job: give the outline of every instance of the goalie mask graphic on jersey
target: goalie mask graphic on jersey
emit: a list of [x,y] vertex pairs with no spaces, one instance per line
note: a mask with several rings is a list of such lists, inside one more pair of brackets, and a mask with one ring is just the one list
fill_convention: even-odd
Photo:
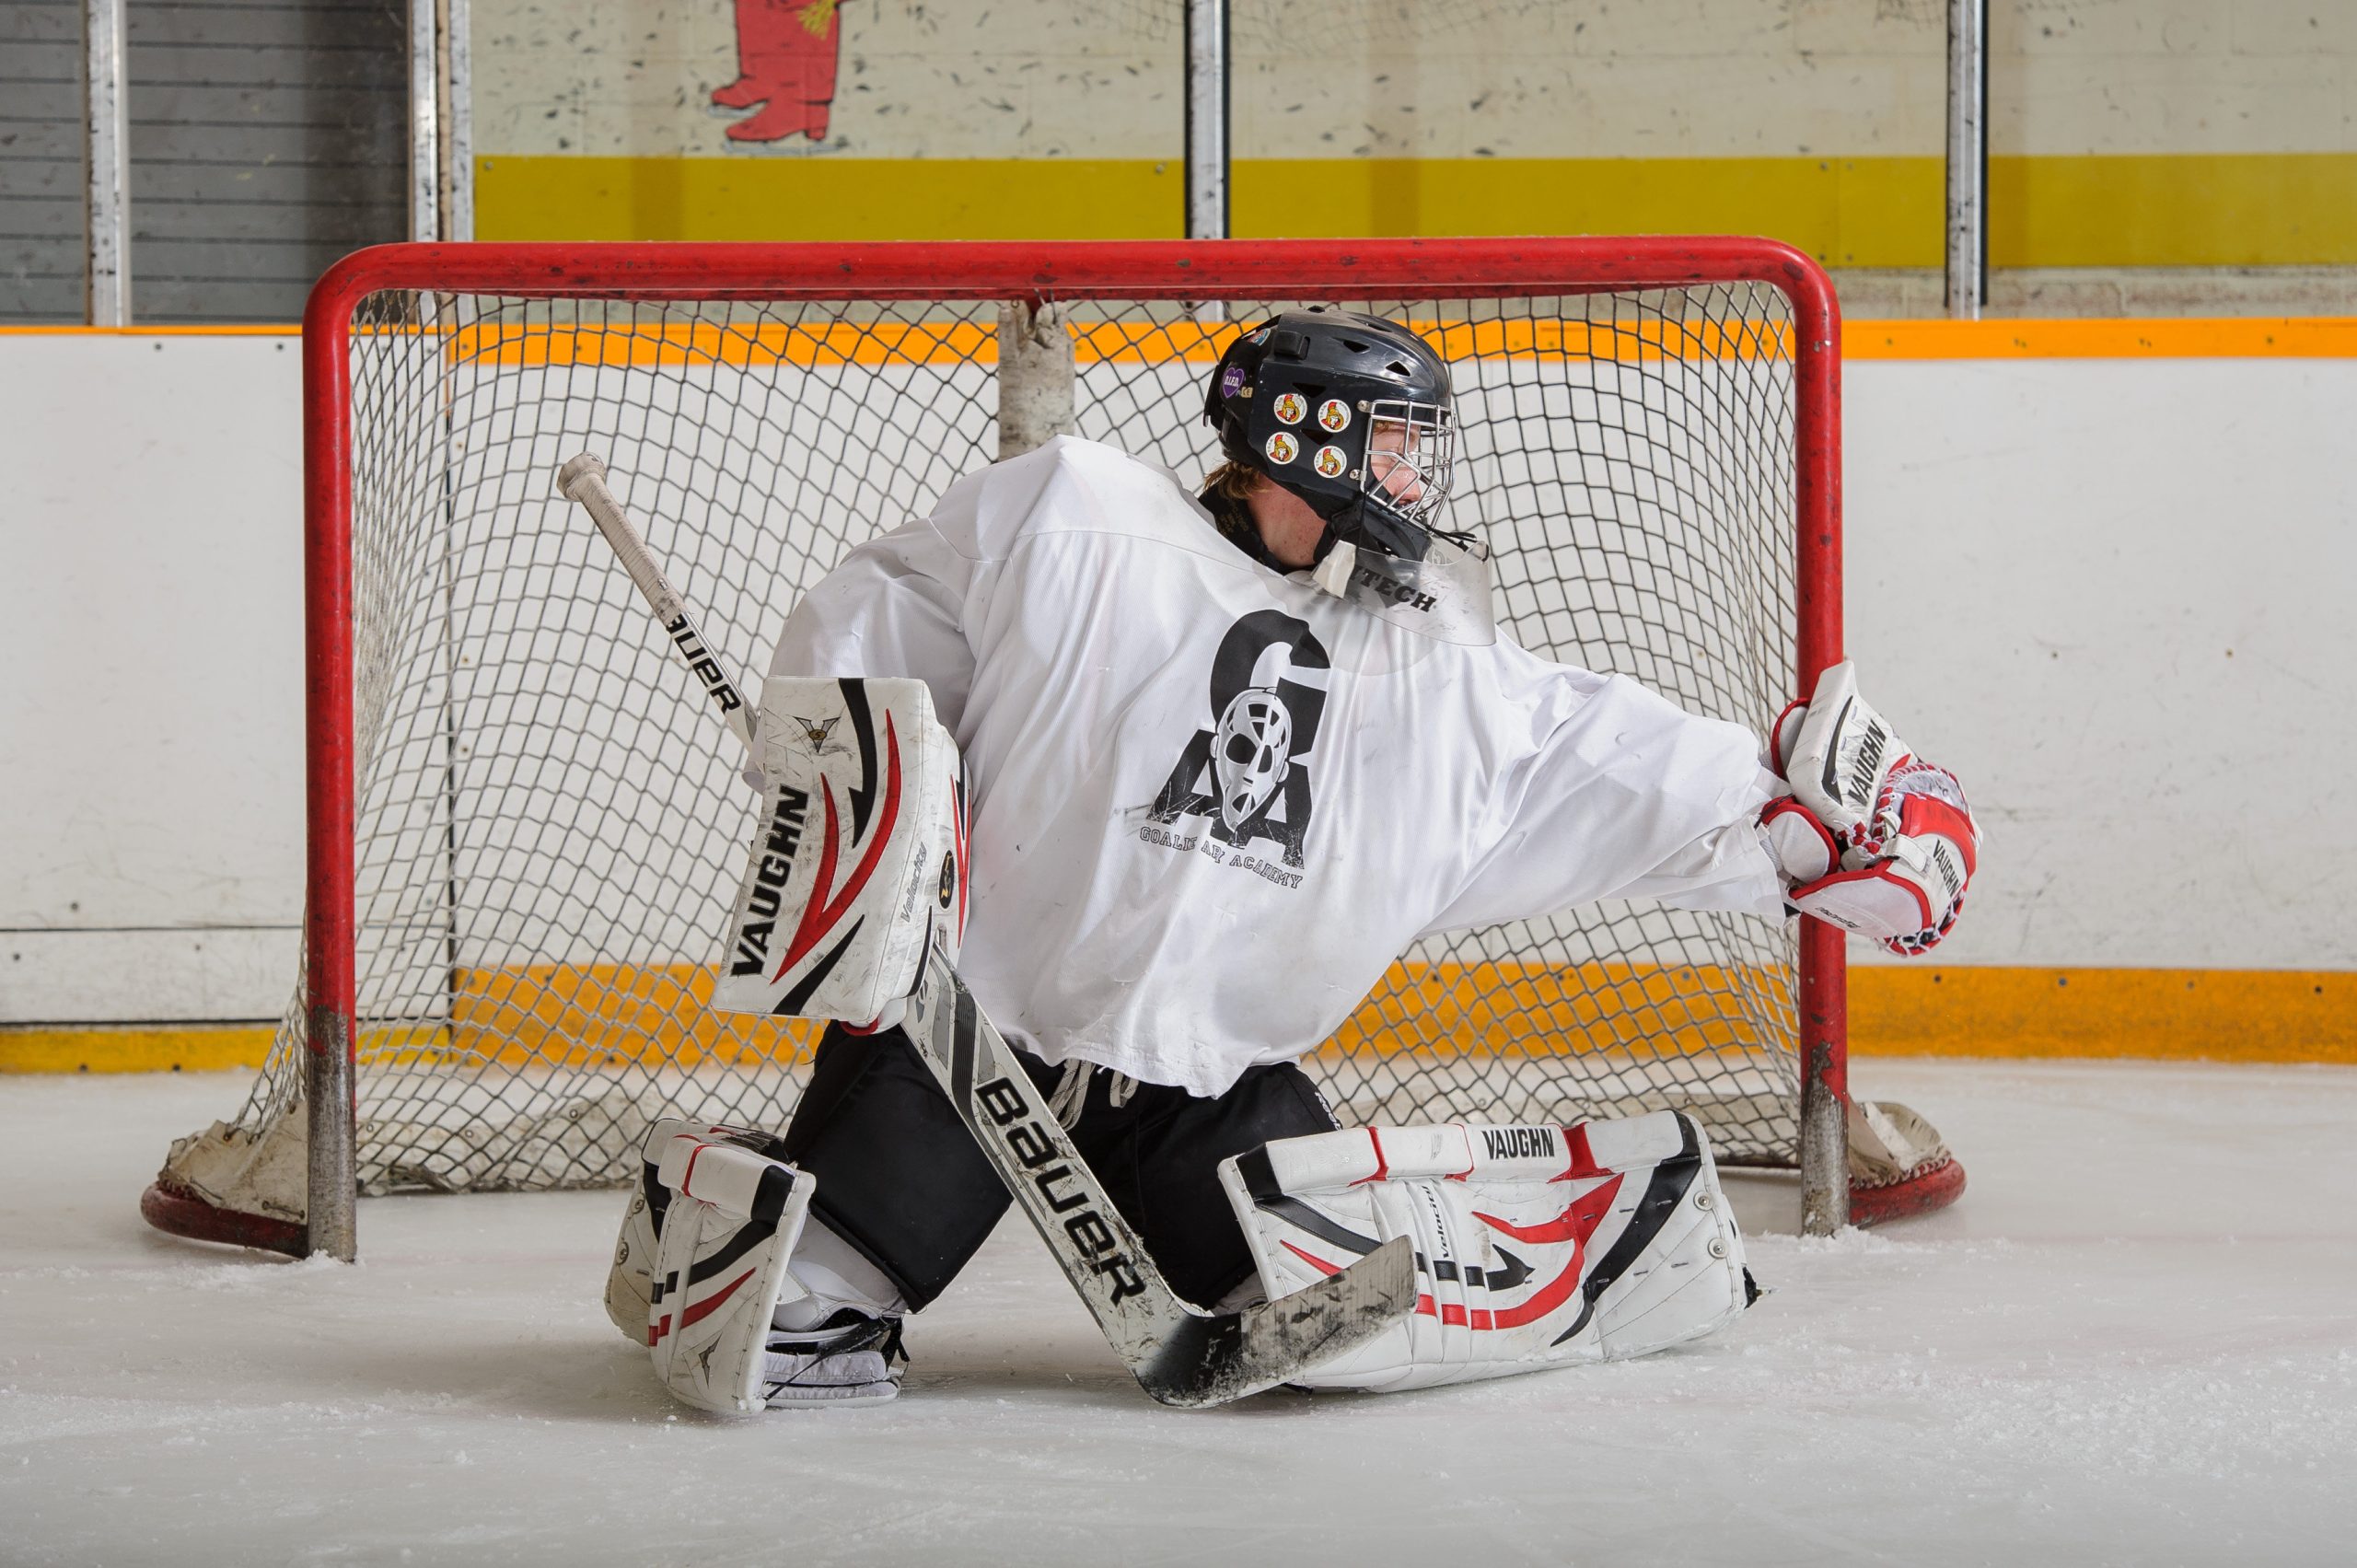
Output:
[[[1310,764],[1325,702],[1329,654],[1305,621],[1278,610],[1263,610],[1242,616],[1220,642],[1210,674],[1207,726],[1193,734],[1149,812],[1151,822],[1167,828],[1192,816],[1206,818],[1206,853],[1218,844],[1247,851],[1260,841],[1273,842],[1285,867],[1301,870],[1313,805]],[[1147,834],[1167,847],[1193,849],[1196,841],[1175,842]]]
[[1253,687],[1238,694],[1222,714],[1212,748],[1212,769],[1218,784],[1220,819],[1232,834],[1259,811],[1291,771],[1292,724],[1289,712],[1272,690]]

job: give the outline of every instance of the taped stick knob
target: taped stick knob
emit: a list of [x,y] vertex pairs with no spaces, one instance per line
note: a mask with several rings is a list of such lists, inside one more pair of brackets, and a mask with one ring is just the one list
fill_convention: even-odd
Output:
[[573,458],[563,465],[557,477],[560,493],[567,499],[578,502],[583,498],[575,488],[584,478],[593,479],[602,483],[608,471],[602,461],[593,454],[584,452]]

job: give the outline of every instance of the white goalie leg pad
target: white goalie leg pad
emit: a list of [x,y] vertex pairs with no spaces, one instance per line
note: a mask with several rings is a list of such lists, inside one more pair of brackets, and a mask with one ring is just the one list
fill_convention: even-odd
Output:
[[631,1186],[602,1298],[608,1318],[625,1337],[644,1346],[659,1232],[658,1220],[649,1202],[647,1179],[643,1178]]
[[779,1139],[757,1129],[668,1118],[655,1121],[642,1144],[638,1178],[630,1188],[602,1300],[610,1319],[627,1339],[643,1347],[648,1342],[649,1306],[656,1263],[659,1235],[669,1194],[658,1180],[658,1166],[664,1149],[680,1133],[726,1141],[779,1158]]
[[1720,1190],[1706,1140],[1690,1118],[1666,1111],[1638,1118],[1552,1126],[1469,1124],[1355,1129],[1279,1141],[1221,1164],[1221,1176],[1271,1300],[1298,1290],[1397,1236],[1411,1237],[1418,1257],[1417,1310],[1380,1338],[1297,1380],[1311,1388],[1406,1389],[1639,1355],[1713,1333],[1736,1318],[1753,1297],[1738,1228]]
[[777,1307],[805,1294],[787,1267],[806,1222],[815,1179],[791,1166],[735,1144],[680,1131],[668,1140],[657,1165],[657,1181],[668,1194],[648,1308],[647,1341],[657,1377],[675,1397],[700,1409],[751,1412],[765,1408],[766,1347]]
[[900,1022],[931,943],[954,960],[961,944],[967,900],[967,803],[962,761],[954,740],[935,718],[928,688],[917,679],[771,678],[764,685],[759,732],[761,771],[767,788],[749,866],[734,905],[713,1005],[724,1011],[838,1019],[867,1029]]

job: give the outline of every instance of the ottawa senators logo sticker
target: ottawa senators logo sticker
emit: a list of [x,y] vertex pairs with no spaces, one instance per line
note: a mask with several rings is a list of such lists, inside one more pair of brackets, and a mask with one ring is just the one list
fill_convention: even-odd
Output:
[[1264,447],[1264,453],[1271,462],[1282,465],[1292,463],[1300,452],[1299,443],[1294,436],[1284,432],[1278,432],[1270,436]]

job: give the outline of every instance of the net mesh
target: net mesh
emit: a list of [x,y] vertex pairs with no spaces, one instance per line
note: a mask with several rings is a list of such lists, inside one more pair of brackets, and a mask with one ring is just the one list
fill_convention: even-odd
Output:
[[[560,463],[583,449],[602,455],[617,492],[732,670],[758,673],[788,610],[856,541],[924,515],[947,484],[997,455],[997,304],[544,299],[377,294],[353,326],[359,1160],[363,1191],[552,1188],[621,1181],[649,1118],[683,1113],[774,1128],[791,1114],[813,1038],[808,1026],[716,1015],[703,1005],[756,805],[734,751],[600,539],[552,485]],[[1478,526],[1494,549],[1501,627],[1562,662],[1633,676],[1691,710],[1763,729],[1787,697],[1794,640],[1794,407],[1790,313],[1773,288],[1739,285],[1613,295],[1329,301],[1411,322],[1451,361],[1462,431],[1453,527]],[[1677,1105],[1703,1117],[1724,1160],[1790,1165],[1795,1156],[1794,946],[1786,925],[1754,917],[1610,905],[1422,943],[1309,1063],[1344,1121],[1558,1120]],[[1166,303],[1069,300],[1079,433],[1198,480],[1217,459],[1199,387],[1233,330]],[[300,987],[265,1068],[234,1124],[250,1134],[300,1111]],[[1246,321],[1295,301],[1235,303],[1226,320]]]

